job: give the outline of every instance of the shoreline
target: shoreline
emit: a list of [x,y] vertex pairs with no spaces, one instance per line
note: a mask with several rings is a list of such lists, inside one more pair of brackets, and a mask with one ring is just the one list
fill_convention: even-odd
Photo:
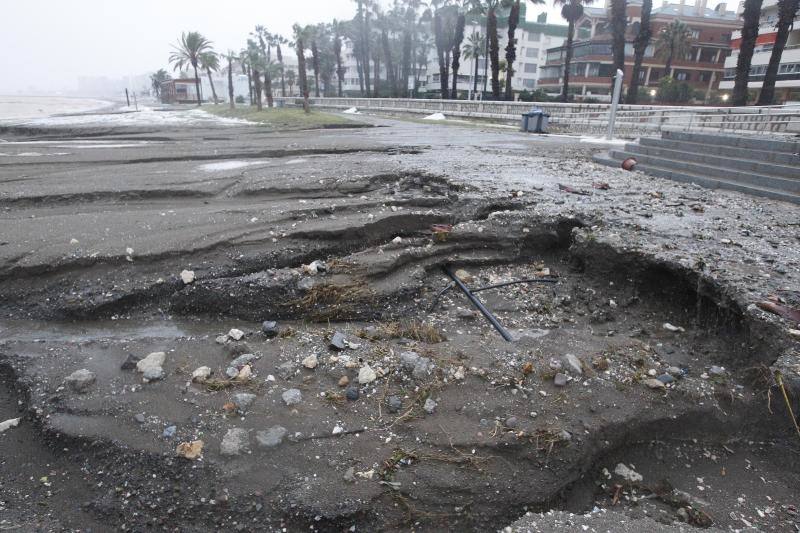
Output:
[[10,95],[0,95],[0,122],[35,119],[67,114],[76,114],[113,108],[119,104],[111,100],[92,97],[42,96]]

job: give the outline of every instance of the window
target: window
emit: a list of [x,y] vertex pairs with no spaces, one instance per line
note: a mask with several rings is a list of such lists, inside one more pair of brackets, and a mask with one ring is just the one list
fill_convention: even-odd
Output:
[[676,71],[675,74],[675,79],[679,81],[686,81],[690,80],[690,75],[688,72],[684,71]]
[[526,57],[531,58],[538,58],[539,54],[539,49],[537,48],[527,48],[526,51]]
[[534,89],[536,85],[536,80],[534,79],[525,79],[524,78],[523,83],[524,88],[529,89]]
[[646,76],[646,71],[645,69],[641,69],[638,73],[638,78],[640,82],[643,82],[645,80]]
[[712,72],[700,72],[698,75],[698,81],[705,82],[706,82],[710,81]]
[[526,63],[524,66],[524,72],[527,73],[536,73],[538,65],[534,63]]
[[528,41],[531,42],[537,42],[541,40],[541,33],[537,32],[530,32],[528,35]]
[[734,78],[736,73],[736,69],[734,68],[726,68],[723,75],[725,79],[730,79]]
[[696,40],[700,38],[700,30],[690,28],[690,34],[692,39]]

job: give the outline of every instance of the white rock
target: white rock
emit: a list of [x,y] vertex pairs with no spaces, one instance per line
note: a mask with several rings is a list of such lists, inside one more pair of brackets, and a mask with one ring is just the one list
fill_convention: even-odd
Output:
[[582,375],[582,364],[579,358],[573,354],[565,354],[562,358],[567,370],[577,375]]
[[446,116],[442,113],[441,112],[437,112],[432,114],[425,117],[424,116],[424,120],[430,120],[437,121],[446,120]]
[[465,378],[465,369],[462,365],[456,369],[456,370],[453,375],[454,379],[459,380],[464,380]]
[[618,475],[624,479],[630,482],[639,482],[643,481],[643,476],[638,473],[624,464],[620,463],[615,467],[614,473]]
[[70,244],[72,245],[76,245],[80,243],[79,242],[77,239],[73,238],[70,240]]
[[228,337],[232,339],[237,341],[242,339],[244,336],[244,332],[241,330],[234,328],[228,332]]
[[403,237],[397,236],[392,240],[393,243],[398,244],[402,243],[403,239],[401,238]]
[[126,255],[128,256],[132,256],[134,253],[134,249],[130,247],[127,247],[126,250]]
[[667,322],[663,324],[663,329],[664,329],[671,332],[684,332],[685,330],[683,327],[675,326]]
[[137,370],[143,374],[147,369],[156,368],[161,368],[165,362],[166,356],[166,352],[153,352],[148,355],[144,358],[137,362]]
[[202,366],[194,370],[192,374],[192,382],[203,382],[207,380],[211,374],[211,368],[206,366]]
[[182,280],[184,284],[190,284],[194,282],[195,280],[195,275],[194,271],[187,270],[183,270],[180,274],[181,280]]
[[332,433],[333,435],[337,435],[342,433],[344,432],[344,428],[338,425],[336,425],[333,429]]
[[302,399],[302,394],[300,390],[295,388],[284,391],[282,394],[282,398],[284,402],[287,406],[295,405],[301,403]]
[[10,429],[18,426],[21,418],[14,418],[16,419],[11,419],[1,422],[0,423],[0,434]]
[[425,411],[429,414],[433,414],[437,406],[437,402],[430,398],[427,398],[425,402],[423,407]]
[[228,342],[229,338],[227,335],[223,335],[216,337],[215,341],[219,344],[225,344]]
[[315,369],[318,365],[318,360],[317,355],[313,354],[303,359],[302,364],[305,368],[310,369]]
[[236,381],[244,382],[249,380],[252,375],[252,369],[249,364],[245,364],[239,371],[236,377]]
[[243,452],[249,451],[249,435],[247,430],[243,428],[233,428],[228,430],[224,436],[220,445],[220,455],[231,456],[239,455]]
[[359,384],[367,384],[372,382],[377,379],[377,374],[368,364],[359,369],[358,378]]

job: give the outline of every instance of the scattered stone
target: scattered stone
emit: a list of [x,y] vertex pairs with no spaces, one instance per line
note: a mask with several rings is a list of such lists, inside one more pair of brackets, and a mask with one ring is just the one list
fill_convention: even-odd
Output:
[[262,333],[268,338],[272,338],[277,336],[279,332],[277,322],[275,321],[264,321],[262,324]]
[[255,360],[259,359],[259,356],[254,354],[242,354],[232,361],[231,362],[226,370],[226,375],[232,379],[238,378],[242,370],[246,367],[251,371],[250,365]]
[[344,334],[338,331],[336,331],[332,337],[330,341],[329,347],[336,351],[342,351],[347,347],[346,342],[346,338]]
[[70,244],[72,245],[76,245],[80,243],[79,242],[77,239],[73,238],[70,240]]
[[716,376],[720,376],[725,375],[726,371],[725,368],[720,366],[715,365],[710,367],[708,373],[711,375]]
[[0,422],[0,434],[10,429],[18,426],[21,418],[14,418]]
[[193,283],[195,280],[195,275],[194,271],[187,270],[183,270],[180,274],[180,277],[183,283],[186,285]]
[[348,482],[349,483],[353,483],[356,481],[355,474],[355,468],[351,466],[346,471],[343,477],[344,481]]
[[527,362],[522,366],[522,371],[523,375],[530,375],[532,372],[533,374],[534,366],[532,362]]
[[413,351],[407,351],[400,354],[400,361],[403,367],[409,370],[413,370],[416,365],[420,359],[420,355]]
[[347,377],[346,375],[341,377],[338,383],[339,387],[347,387],[350,381],[348,375]]
[[176,433],[177,429],[175,425],[170,425],[165,428],[162,434],[162,437],[166,439],[170,439],[174,437]]
[[179,444],[176,449],[176,454],[181,457],[191,460],[197,459],[202,456],[202,451],[205,443],[201,440],[196,440],[191,442],[183,442]]
[[668,331],[677,333],[680,332],[685,332],[685,330],[683,327],[675,326],[667,322],[663,324],[663,329],[664,329]]
[[310,369],[315,369],[318,365],[318,360],[317,355],[313,354],[303,359],[302,364],[305,368]]
[[386,401],[387,407],[390,413],[396,413],[400,411],[402,407],[402,400],[397,396],[392,396],[388,397]]
[[427,377],[433,369],[433,365],[431,359],[424,357],[420,357],[414,367],[412,374],[414,378],[419,379],[423,379]]
[[632,483],[639,482],[643,481],[643,476],[638,473],[623,463],[620,463],[615,466],[614,473],[623,478],[623,479]]
[[666,387],[665,383],[658,379],[652,378],[651,378],[644,381],[645,385],[652,389],[665,389]]
[[332,431],[332,435],[337,435],[341,434],[345,431],[343,427],[337,424],[333,429]]
[[391,241],[395,244],[401,244],[403,241],[402,237],[398,236],[397,236]]
[[518,427],[519,423],[518,419],[516,416],[512,416],[508,418],[507,418],[504,423],[505,427],[512,429],[514,429]]
[[800,338],[800,330],[796,329],[789,329],[788,331],[789,335],[795,338]]
[[562,430],[559,434],[560,439],[564,441],[571,441],[572,437],[572,435],[569,431],[565,430]]
[[668,374],[663,374],[658,376],[656,379],[660,381],[666,385],[674,382],[675,378],[671,375],[667,373]]
[[377,375],[375,371],[368,365],[364,365],[359,371],[358,376],[358,382],[363,385],[373,382],[377,379]]
[[350,386],[346,389],[345,394],[347,400],[351,401],[355,401],[359,399],[360,393],[359,388],[354,386]]
[[460,365],[456,370],[453,375],[453,378],[460,381],[465,379],[466,375],[466,371],[464,367]]
[[455,276],[459,278],[462,282],[467,283],[471,283],[474,279],[474,278],[470,273],[465,270],[461,269],[455,271]]
[[300,390],[295,388],[292,388],[282,393],[282,398],[284,402],[287,406],[295,405],[301,403],[302,399],[302,394]]
[[163,368],[159,367],[149,367],[144,370],[142,377],[144,381],[147,382],[155,381],[163,379],[165,374]]
[[592,360],[592,366],[597,370],[601,371],[605,371],[609,369],[610,363],[607,357],[599,356],[595,356]]
[[567,370],[577,375],[582,375],[583,371],[581,362],[579,358],[573,354],[565,354],[562,358]]
[[456,316],[461,319],[474,319],[477,317],[477,313],[471,309],[458,308],[456,311]]
[[555,370],[558,371],[562,370],[563,366],[563,364],[558,360],[554,358],[551,358],[548,363],[551,370]]
[[237,410],[241,413],[245,413],[249,407],[257,398],[255,394],[247,393],[238,393],[233,396],[232,400]]
[[277,372],[280,377],[284,380],[289,380],[296,373],[297,369],[297,365],[292,361],[288,361],[283,363],[277,367]]
[[433,414],[436,409],[438,405],[437,402],[430,398],[427,398],[423,406],[423,409],[429,414]]
[[676,513],[679,518],[682,522],[686,522],[688,523],[690,519],[689,514],[686,509],[687,508],[681,507],[677,509]]
[[226,344],[229,340],[229,337],[226,335],[220,335],[215,338],[215,342],[222,345]]
[[222,440],[220,446],[220,454],[224,456],[235,456],[239,455],[243,452],[249,451],[249,438],[248,431],[243,428],[232,428],[227,431]]
[[257,432],[256,437],[256,441],[260,447],[268,448],[275,447],[281,444],[284,438],[288,433],[287,429],[281,426],[274,426],[269,429]]
[[680,368],[675,366],[671,366],[667,368],[667,373],[676,378],[679,378],[684,376],[684,371]]
[[224,351],[228,356],[233,358],[237,357],[241,355],[248,354],[252,353],[253,351],[246,342],[230,342],[224,345]]
[[559,387],[563,387],[567,385],[568,379],[567,375],[563,373],[557,373],[554,377],[554,385]]
[[136,367],[139,372],[142,373],[145,381],[150,381],[162,379],[164,375],[163,367],[166,357],[166,352],[154,352],[137,362]]
[[252,368],[249,364],[245,364],[239,371],[235,378],[236,381],[243,382],[249,381],[252,376]]
[[236,341],[237,341],[241,340],[244,336],[245,335],[243,331],[235,328],[232,328],[228,333],[228,337]]
[[192,376],[192,381],[198,383],[202,383],[206,381],[210,376],[212,372],[210,367],[205,366],[201,366],[193,371]]
[[96,374],[86,369],[80,369],[67,376],[65,380],[68,385],[77,393],[85,393],[96,381]]
[[143,413],[139,413],[135,415],[134,414],[134,419],[137,423],[141,424],[144,424],[146,420],[146,418],[144,414]]
[[132,370],[137,368],[137,363],[142,359],[139,355],[128,354],[126,359],[121,366],[121,370]]

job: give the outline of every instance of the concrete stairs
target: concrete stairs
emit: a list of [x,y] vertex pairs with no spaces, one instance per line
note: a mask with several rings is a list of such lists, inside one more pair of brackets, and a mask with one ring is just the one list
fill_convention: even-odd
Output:
[[779,140],[773,138],[664,131],[661,138],[641,138],[638,143],[629,143],[622,149],[614,149],[594,157],[596,162],[617,167],[630,156],[638,160],[635,169],[652,175],[677,181],[697,184],[703,187],[729,189],[751,194],[800,204],[800,141]]

